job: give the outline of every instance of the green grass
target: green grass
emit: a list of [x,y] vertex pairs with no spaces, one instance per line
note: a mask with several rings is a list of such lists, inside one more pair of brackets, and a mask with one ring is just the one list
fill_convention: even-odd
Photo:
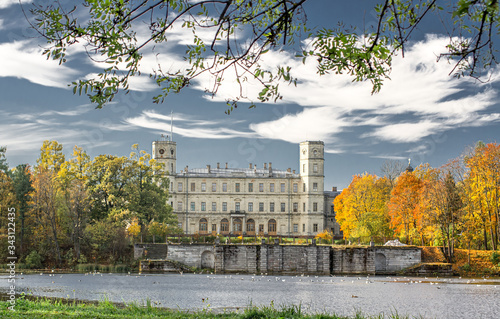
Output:
[[[108,300],[104,300],[96,303],[43,298],[26,298],[23,296],[17,296],[15,307],[15,311],[8,310],[9,304],[5,301],[0,301],[0,318],[84,318],[165,318],[170,319],[197,318],[202,319],[207,318],[230,318],[253,319],[267,318],[272,319],[285,318],[338,319],[355,319],[376,318],[380,319],[385,318],[383,315],[373,316],[366,316],[359,312],[353,316],[339,316],[328,314],[307,314],[303,313],[300,306],[284,306],[276,309],[273,304],[266,307],[251,307],[241,312],[213,312],[208,308],[196,312],[190,311],[169,310],[155,307],[150,301],[146,301],[146,306],[140,306],[134,303],[123,305],[113,304]],[[386,318],[398,319],[409,318],[400,316],[396,313]]]

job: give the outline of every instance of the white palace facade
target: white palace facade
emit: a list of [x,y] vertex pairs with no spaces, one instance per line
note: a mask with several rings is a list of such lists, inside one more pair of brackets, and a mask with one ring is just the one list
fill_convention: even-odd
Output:
[[154,141],[152,147],[153,158],[165,165],[166,173],[170,181],[170,202],[180,226],[186,234],[195,234],[206,235],[210,234],[259,236],[313,236],[325,229],[332,230],[336,236],[340,236],[339,225],[335,222],[333,200],[338,193],[334,187],[331,191],[324,191],[324,143],[320,141],[308,141],[300,143],[300,163],[299,172],[290,169],[284,170],[274,169],[271,163],[266,163],[261,167],[250,164],[248,168],[231,168],[226,164],[222,168],[219,163],[214,167],[208,165],[204,168],[193,169],[186,167],[177,173],[176,154],[177,156],[176,141]]

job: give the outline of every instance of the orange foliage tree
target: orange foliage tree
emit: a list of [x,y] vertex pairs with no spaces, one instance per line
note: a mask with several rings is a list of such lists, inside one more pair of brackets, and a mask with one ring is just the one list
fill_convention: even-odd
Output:
[[421,211],[417,210],[420,191],[422,184],[421,180],[413,173],[406,171],[400,176],[391,192],[391,197],[388,206],[388,211],[390,218],[390,224],[391,226],[399,237],[403,238],[406,243],[413,242],[413,239],[419,237],[419,230],[422,229],[422,221]]

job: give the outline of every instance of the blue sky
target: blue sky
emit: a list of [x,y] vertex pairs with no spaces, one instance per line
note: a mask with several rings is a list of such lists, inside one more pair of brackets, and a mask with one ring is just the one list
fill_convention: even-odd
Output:
[[[86,60],[77,47],[66,65],[61,66],[56,62],[47,60],[41,54],[43,42],[29,27],[22,14],[17,0],[0,0],[0,145],[7,146],[7,158],[10,166],[25,163],[35,164],[41,145],[45,139],[61,142],[68,157],[74,144],[85,148],[92,157],[101,154],[129,155],[131,144],[139,143],[141,148],[150,151],[152,141],[170,132],[170,113],[174,115],[174,138],[178,146],[178,170],[187,165],[192,168],[228,162],[231,167],[247,167],[250,162],[262,167],[264,162],[273,162],[273,167],[298,169],[298,143],[307,140],[323,140],[325,144],[325,189],[347,187],[353,175],[365,172],[381,174],[380,167],[386,159],[406,161],[411,157],[413,167],[423,162],[438,167],[462,153],[464,148],[478,141],[495,142],[500,132],[500,118],[498,98],[499,69],[493,68],[490,82],[480,83],[467,78],[457,79],[448,76],[453,66],[444,61],[436,62],[436,56],[443,51],[446,39],[437,20],[429,20],[417,31],[415,39],[407,49],[404,60],[399,56],[394,59],[390,82],[386,81],[380,93],[372,95],[370,83],[352,83],[351,78],[340,75],[317,76],[313,61],[303,63],[295,59],[293,52],[269,52],[263,60],[264,66],[291,65],[293,74],[301,80],[297,87],[282,85],[283,100],[278,103],[257,104],[257,109],[247,109],[245,103],[229,116],[223,113],[227,108],[224,99],[235,95],[236,86],[229,75],[214,99],[203,92],[211,80],[202,77],[180,94],[170,96],[160,105],[152,103],[152,97],[158,93],[157,88],[147,76],[134,80],[131,94],[120,95],[110,104],[97,111],[85,96],[73,95],[68,83],[99,71],[98,67]],[[366,25],[374,24],[373,1],[344,1],[310,0],[305,9],[311,26],[335,26],[339,18],[349,24]],[[174,48],[162,52],[163,64],[173,65],[182,61],[175,47],[189,41],[184,30],[178,29],[171,38]],[[141,67],[145,74],[157,61],[152,53],[144,59]],[[250,83],[244,88],[247,96],[256,96],[259,87]]]

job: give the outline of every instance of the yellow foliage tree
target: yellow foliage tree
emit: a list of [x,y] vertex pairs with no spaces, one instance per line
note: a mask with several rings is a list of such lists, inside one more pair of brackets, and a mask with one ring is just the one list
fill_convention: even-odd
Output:
[[141,227],[137,218],[134,218],[130,224],[126,228],[128,236],[132,237],[134,240],[141,232]]
[[341,194],[335,198],[334,203],[336,214],[336,220],[340,225],[345,239],[362,239],[365,241],[372,240],[374,236],[385,237],[390,235],[389,225],[389,221],[386,204],[389,198],[390,184],[387,178],[380,178],[375,175],[366,174],[354,176],[352,181],[348,188],[343,190]]

